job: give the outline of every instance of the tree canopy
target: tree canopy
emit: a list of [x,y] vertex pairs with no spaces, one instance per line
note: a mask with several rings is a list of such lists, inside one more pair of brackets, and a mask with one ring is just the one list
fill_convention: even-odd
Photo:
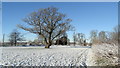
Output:
[[71,25],[69,24],[72,20],[68,18],[66,18],[66,15],[62,13],[58,12],[58,8],[53,7],[49,7],[47,8],[41,9],[37,11],[35,11],[33,12],[23,19],[23,20],[27,25],[28,26],[22,25],[19,24],[18,27],[26,31],[28,31],[32,33],[34,33],[43,37],[46,44],[46,46],[44,47],[49,48],[52,44],[53,40],[57,38],[58,36],[62,35],[67,31],[70,29]]

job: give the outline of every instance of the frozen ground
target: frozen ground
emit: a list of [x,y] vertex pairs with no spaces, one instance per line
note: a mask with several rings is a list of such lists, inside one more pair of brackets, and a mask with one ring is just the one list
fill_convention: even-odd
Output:
[[92,49],[94,56],[95,61],[93,65],[95,65],[95,64],[100,66],[104,66],[108,65],[111,66],[118,65],[118,45],[110,44],[97,44],[99,45],[94,45],[93,44]]
[[2,50],[1,59],[0,63],[2,64],[0,65],[12,66],[10,65],[15,66],[20,66],[18,65],[27,66],[41,66],[39,65],[44,66],[88,66],[92,65],[92,61],[91,56],[92,58],[91,48],[87,47],[85,47],[75,46],[77,47],[71,46],[72,47],[68,46],[51,46],[51,48],[50,49],[46,49],[43,47],[0,47],[0,50]]
[[104,44],[100,44],[102,45],[93,45],[92,48],[87,46],[88,47],[82,46],[51,46],[50,50],[43,47],[38,46],[34,47],[0,47],[0,65],[11,66],[11,65],[14,66],[21,66],[19,65],[26,66],[41,66],[39,65],[44,66],[96,66],[101,65],[99,66],[110,65],[117,65],[118,63],[118,46],[114,45]]

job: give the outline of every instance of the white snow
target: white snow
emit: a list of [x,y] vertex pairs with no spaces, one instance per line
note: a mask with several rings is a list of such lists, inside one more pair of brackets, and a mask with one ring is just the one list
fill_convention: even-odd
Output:
[[[103,45],[93,45],[92,48],[89,46],[78,46],[80,45],[72,46],[63,46],[57,45],[59,46],[54,45],[52,46],[48,49],[44,48],[44,46],[36,46],[32,47],[34,46],[28,47],[0,47],[0,65],[9,66],[22,66],[20,65],[25,66],[99,66],[95,63],[98,63],[95,61],[99,59],[97,58],[100,57],[102,59],[105,58],[105,61],[107,63],[111,63],[109,64],[114,63],[112,64],[118,63],[118,55],[117,57],[118,51],[118,46],[105,44],[101,44]],[[103,63],[104,61],[101,62],[101,60],[100,61],[103,66],[106,63]],[[111,54],[113,55],[108,55]]]
[[[103,65],[101,66],[106,65],[118,65],[118,45],[108,44],[102,44],[100,45],[99,43],[98,45],[94,45],[93,44],[92,49],[94,56],[95,60],[99,61],[100,62],[99,65]],[[93,65],[95,65],[95,63],[99,63],[95,61]]]
[[91,56],[88,56],[88,53],[90,48],[86,47],[85,49],[85,47],[81,48],[77,46],[77,48],[68,46],[51,46],[51,48],[50,49],[46,49],[43,47],[0,47],[0,50],[2,50],[2,54],[1,54],[2,56],[1,61],[1,65],[10,66],[20,66],[18,65],[27,66],[90,66],[88,62],[89,62],[88,59]]

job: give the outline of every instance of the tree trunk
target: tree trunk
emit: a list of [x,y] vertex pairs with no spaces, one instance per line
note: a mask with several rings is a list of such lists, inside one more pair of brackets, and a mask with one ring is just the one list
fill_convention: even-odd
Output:
[[50,48],[51,45],[49,44],[50,45],[45,45],[45,48]]
[[53,44],[51,42],[44,47],[46,48],[51,48],[49,47]]
[[17,43],[17,42],[15,39],[15,47]]

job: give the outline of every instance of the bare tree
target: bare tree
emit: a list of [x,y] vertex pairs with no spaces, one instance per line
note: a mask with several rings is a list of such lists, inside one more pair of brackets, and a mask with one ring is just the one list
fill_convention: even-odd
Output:
[[99,42],[102,43],[106,43],[107,41],[107,35],[106,31],[101,31],[101,33],[100,31],[98,36],[99,38]]
[[117,26],[113,28],[113,32],[111,32],[111,42],[115,43],[116,45],[118,43],[120,39],[119,34],[120,36],[120,25],[117,25]]
[[18,25],[19,28],[23,29],[32,33],[34,33],[43,37],[46,44],[45,48],[49,48],[52,44],[53,40],[57,38],[59,36],[63,34],[67,31],[69,30],[71,25],[68,23],[71,22],[71,19],[66,19],[66,15],[59,12],[58,13],[58,9],[54,7],[49,7],[47,8],[38,10],[38,11],[33,12],[25,18],[24,19],[23,21],[26,23],[27,23],[28,26]]
[[90,35],[91,43],[95,44],[98,43],[98,31],[96,30],[92,30],[90,33]]
[[83,45],[85,38],[85,34],[81,33],[78,33],[74,36],[76,36],[76,43],[77,41],[79,45]]
[[11,45],[15,45],[16,47],[17,41],[23,41],[24,39],[23,35],[21,35],[21,33],[16,30],[15,30],[12,32],[11,33],[9,36],[9,40],[11,44]]

